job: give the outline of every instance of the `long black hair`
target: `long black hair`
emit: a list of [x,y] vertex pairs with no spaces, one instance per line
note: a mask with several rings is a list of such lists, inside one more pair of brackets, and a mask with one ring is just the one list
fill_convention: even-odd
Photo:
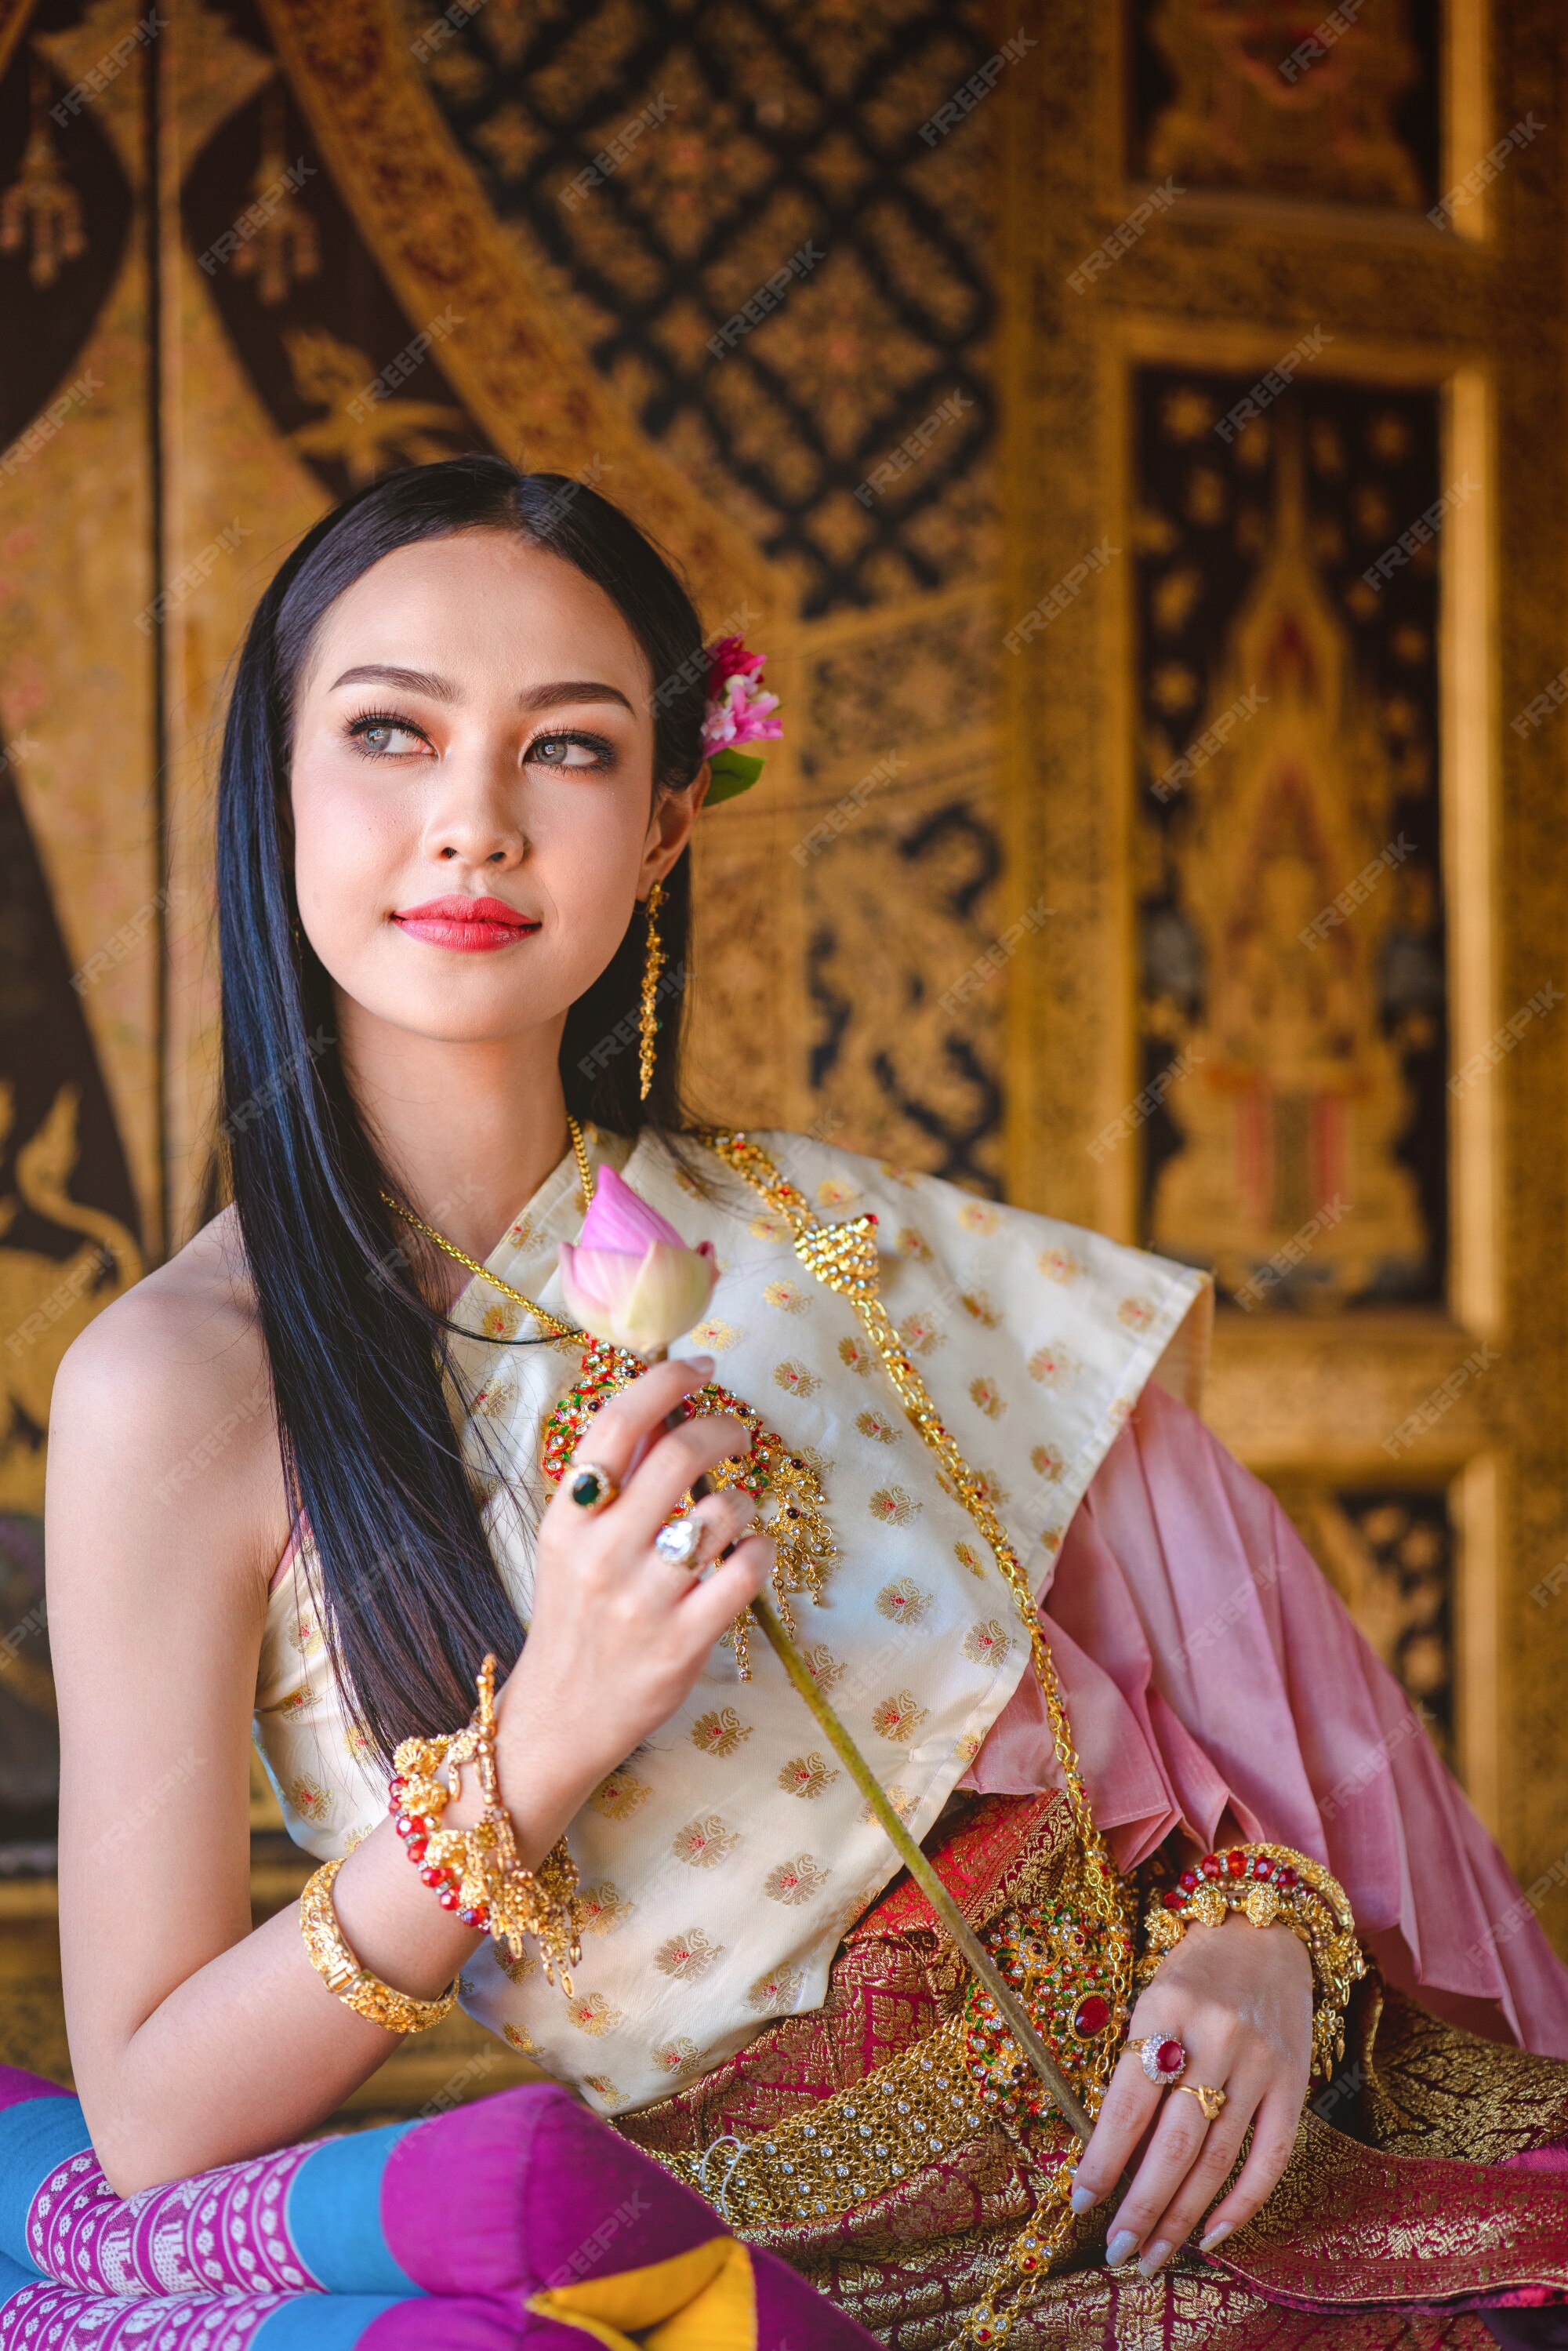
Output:
[[[672,566],[622,511],[589,487],[555,474],[525,474],[494,455],[467,455],[394,474],[319,521],[285,562],[259,602],[237,662],[223,743],[217,830],[218,913],[222,985],[222,1145],[263,1330],[290,1501],[312,1531],[329,1655],[350,1713],[383,1756],[403,1737],[454,1727],[471,1710],[475,1674],[486,1649],[511,1664],[522,1632],[497,1571],[453,1423],[445,1325],[410,1275],[381,1196],[389,1180],[351,1097],[335,1040],[332,985],[298,923],[288,808],[293,711],[298,683],[327,610],[369,568],[398,548],[476,528],[502,528],[569,561],[612,599],[643,650],[653,681],[655,792],[689,786],[700,766],[705,666],[698,613]],[[659,920],[667,955],[652,1092],[640,1102],[635,1033],[643,925],[635,916],[606,970],[568,1013],[559,1060],[568,1107],[620,1134],[682,1125],[676,1075],[690,912],[687,860],[666,877]]]

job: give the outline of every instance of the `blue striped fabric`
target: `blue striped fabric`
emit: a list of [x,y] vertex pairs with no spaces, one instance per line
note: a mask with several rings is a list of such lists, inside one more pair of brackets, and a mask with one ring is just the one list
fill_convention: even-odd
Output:
[[359,2294],[302,2294],[287,2302],[263,2320],[253,2338],[248,2351],[352,2351],[375,2319],[395,2305],[402,2297]]
[[326,2140],[308,2157],[291,2183],[286,2210],[287,2231],[301,2263],[329,2294],[354,2296],[383,2294],[402,2299],[423,2292],[392,2256],[382,2220],[382,2182],[391,2151],[414,2125],[411,2121]]
[[39,2095],[0,2108],[0,2254],[19,2266],[28,2283],[45,2275],[29,2254],[26,2233],[28,2216],[37,2191],[52,2170],[63,2161],[89,2148],[91,2143],[79,2102],[74,2096]]

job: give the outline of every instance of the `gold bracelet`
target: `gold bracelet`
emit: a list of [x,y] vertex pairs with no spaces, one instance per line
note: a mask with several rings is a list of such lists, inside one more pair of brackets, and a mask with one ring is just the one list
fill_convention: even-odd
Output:
[[1366,1972],[1351,1906],[1342,1886],[1322,1864],[1282,1845],[1260,1842],[1209,1854],[1151,1902],[1145,1921],[1145,1952],[1135,1970],[1136,1981],[1145,1985],[1191,1925],[1217,1926],[1233,1913],[1244,1914],[1254,1926],[1285,1925],[1305,1945],[1315,1981],[1312,2070],[1327,2079],[1343,2051],[1343,2021],[1353,1985]]
[[452,2011],[458,1992],[455,1981],[436,2001],[423,2001],[397,1991],[363,1969],[346,1941],[337,1917],[332,1889],[341,1859],[325,1864],[311,1876],[300,1898],[300,1928],[311,1962],[330,1991],[370,2022],[401,2034],[413,2034],[439,2023]]
[[[579,1876],[564,1834],[533,1871],[520,1861],[512,1822],[501,1798],[496,1741],[495,1683],[497,1658],[486,1656],[477,1677],[477,1706],[468,1726],[454,1736],[404,1740],[396,1750],[388,1804],[406,1852],[443,1906],[476,1932],[486,1932],[517,1961],[523,1958],[526,1939],[536,1941],[546,1981],[559,1980],[564,1997],[572,1997],[571,1969],[580,1961],[583,1910]],[[461,1792],[463,1768],[473,1765],[484,1802],[482,1817],[471,1829],[449,1832],[440,1825],[449,1802]]]

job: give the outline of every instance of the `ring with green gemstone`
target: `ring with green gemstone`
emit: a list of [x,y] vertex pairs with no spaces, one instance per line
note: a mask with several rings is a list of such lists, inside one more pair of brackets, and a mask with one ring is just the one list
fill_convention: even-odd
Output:
[[583,1461],[573,1465],[567,1473],[566,1490],[574,1503],[590,1514],[595,1513],[615,1499],[620,1490],[618,1483],[608,1470],[598,1465]]

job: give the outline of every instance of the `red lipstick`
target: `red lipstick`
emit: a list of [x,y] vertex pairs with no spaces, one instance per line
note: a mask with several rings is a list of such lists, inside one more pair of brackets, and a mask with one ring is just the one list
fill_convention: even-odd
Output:
[[406,935],[435,946],[469,952],[503,948],[539,929],[540,925],[498,899],[452,894],[392,914],[391,921]]

